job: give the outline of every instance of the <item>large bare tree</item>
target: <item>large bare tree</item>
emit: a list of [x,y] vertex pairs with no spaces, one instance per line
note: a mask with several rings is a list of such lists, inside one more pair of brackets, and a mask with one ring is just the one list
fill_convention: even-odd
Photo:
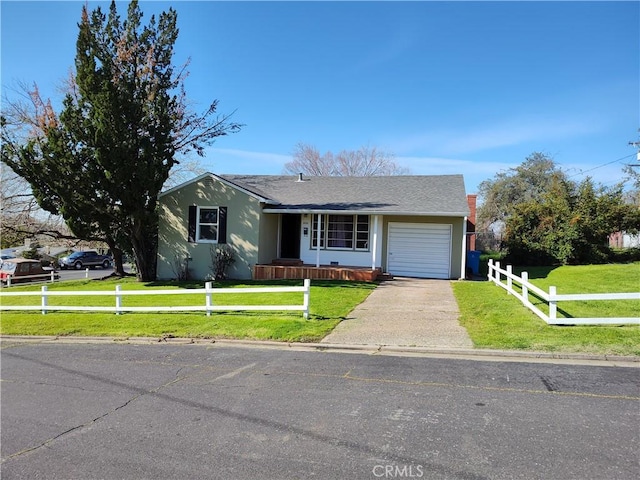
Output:
[[357,150],[344,150],[335,155],[330,151],[323,154],[314,146],[303,143],[297,143],[292,154],[293,160],[285,164],[283,173],[292,174],[300,173],[311,176],[379,176],[408,174],[409,170],[396,163],[394,155],[375,146],[366,145]]
[[61,217],[49,213],[39,207],[36,200],[30,192],[30,188],[27,182],[5,166],[0,166],[0,243],[3,249],[23,244],[26,239],[45,235],[55,238],[64,238],[71,235]]

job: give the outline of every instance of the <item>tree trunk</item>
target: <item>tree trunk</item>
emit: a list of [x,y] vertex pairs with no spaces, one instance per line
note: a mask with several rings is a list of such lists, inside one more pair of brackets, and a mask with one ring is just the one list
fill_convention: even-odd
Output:
[[116,241],[113,237],[108,236],[104,240],[108,247],[113,258],[114,266],[114,271],[115,275],[123,277],[126,276],[123,265],[123,254]]
[[136,265],[136,273],[138,281],[145,282],[156,280],[156,265],[157,243],[157,222],[148,222],[139,221],[134,223],[134,229],[130,237]]
[[156,267],[155,250],[154,248],[153,253],[145,251],[144,248],[138,249],[134,247],[134,254],[136,269],[137,281],[144,282],[154,281],[156,278]]
[[123,260],[123,254],[121,249],[117,248],[113,248],[112,253],[114,261],[114,271],[116,275],[122,277],[126,276],[126,272],[124,271]]

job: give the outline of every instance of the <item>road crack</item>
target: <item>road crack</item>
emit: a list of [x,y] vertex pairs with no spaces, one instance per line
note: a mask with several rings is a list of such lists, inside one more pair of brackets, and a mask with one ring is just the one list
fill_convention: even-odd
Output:
[[176,372],[173,379],[147,391],[142,391],[133,396],[121,404],[102,414],[84,423],[72,427],[40,443],[9,455],[3,459],[0,463],[4,463],[8,461],[34,451],[47,447],[54,442],[67,435],[80,430],[87,428],[105,418],[121,410],[142,397],[156,394],[162,390],[187,378],[190,375],[179,375],[185,367],[180,367]]

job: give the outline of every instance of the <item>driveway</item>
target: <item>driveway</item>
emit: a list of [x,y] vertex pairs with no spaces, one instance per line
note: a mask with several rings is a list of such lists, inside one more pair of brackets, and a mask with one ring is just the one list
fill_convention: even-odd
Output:
[[356,307],[328,336],[323,339],[321,343],[413,346],[451,348],[472,348],[473,344],[467,332],[458,322],[459,312],[450,281],[412,278],[396,278],[380,284],[363,303]]

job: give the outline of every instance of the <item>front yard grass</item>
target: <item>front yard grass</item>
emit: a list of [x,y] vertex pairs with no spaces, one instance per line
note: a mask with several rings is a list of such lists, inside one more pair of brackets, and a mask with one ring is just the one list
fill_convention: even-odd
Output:
[[[466,328],[476,347],[481,348],[534,350],[556,352],[573,352],[640,356],[640,329],[637,325],[617,326],[556,326],[548,325],[503,289],[490,282],[454,282],[454,291],[461,313],[460,322]],[[531,283],[545,290],[551,285],[556,286],[559,294],[580,293],[638,292],[640,288],[640,263],[630,264],[600,265],[514,268],[514,273],[520,274],[522,270],[528,271]],[[637,317],[640,313],[640,301],[630,300],[610,301],[559,302],[558,317]],[[536,302],[540,308],[547,312],[546,304]]]
[[[0,333],[5,335],[106,336],[125,337],[148,336],[167,336],[197,338],[226,338],[307,342],[318,341],[329,333],[352,309],[366,298],[376,285],[371,283],[322,281],[311,281],[310,304],[310,319],[304,320],[301,312],[213,312],[209,318],[204,312],[148,313],[125,313],[120,315],[98,312],[52,312],[42,315],[40,311],[30,312],[2,311],[0,323]],[[105,290],[114,291],[117,283],[125,290],[184,288],[203,288],[203,283],[150,282],[144,285],[131,278],[126,279],[87,280],[48,284],[48,290]],[[270,304],[302,304],[302,293],[248,294],[216,294],[213,303],[231,305]],[[170,305],[204,305],[204,294],[189,295],[153,296],[124,296],[123,303],[133,306]],[[115,305],[114,296],[92,297],[49,297],[49,305]],[[216,286],[237,288],[273,285],[301,286],[303,281],[271,281],[267,282],[225,282]],[[39,305],[40,297],[6,297],[1,300],[5,305]],[[40,290],[40,284],[9,288],[2,291]]]

